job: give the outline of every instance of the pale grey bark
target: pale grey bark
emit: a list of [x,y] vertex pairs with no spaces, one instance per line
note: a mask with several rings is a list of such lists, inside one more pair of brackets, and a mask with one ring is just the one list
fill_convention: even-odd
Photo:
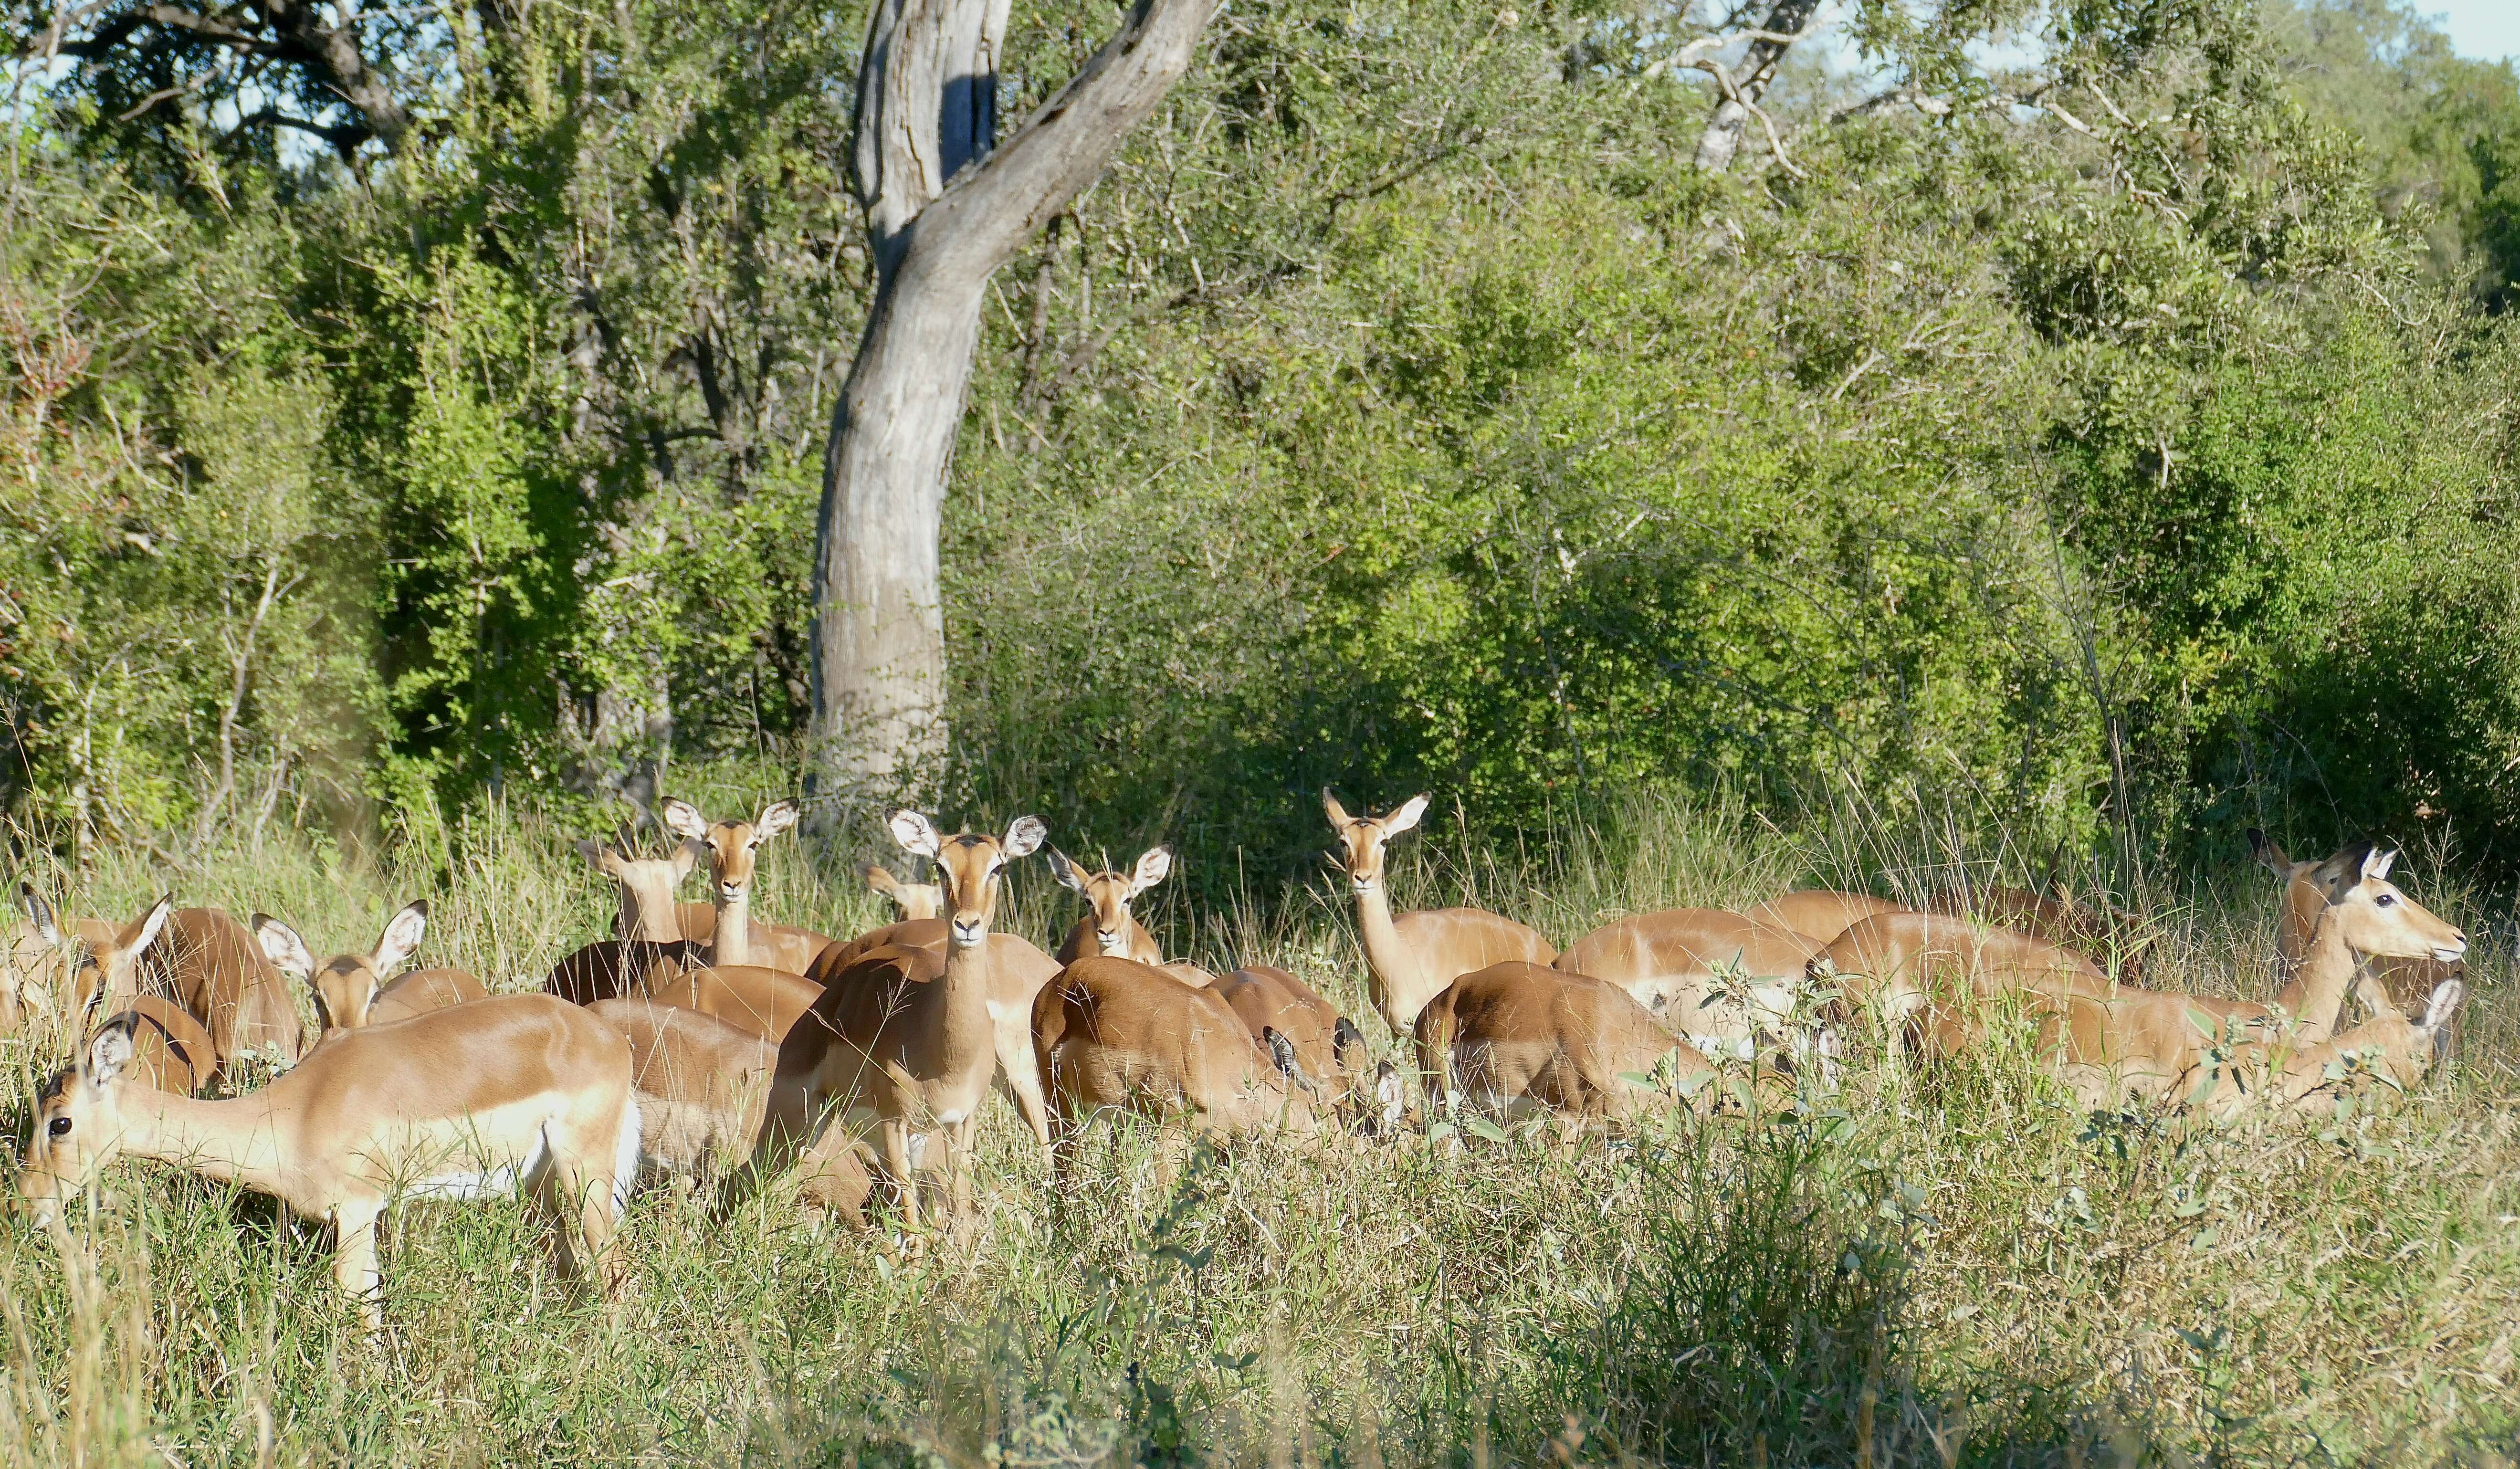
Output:
[[997,63],[1008,0],[878,0],[867,49],[857,128],[858,183],[873,236],[878,288],[860,346],[835,407],[827,455],[813,588],[816,791],[837,803],[889,798],[922,785],[936,774],[944,746],[945,656],[937,550],[943,495],[969,384],[987,280],[1103,170],[1123,135],[1148,113],[1185,71],[1218,0],[1138,0],[1113,37],[1010,139],[991,150]]
[[1801,35],[1818,8],[1819,0],[1775,0],[1758,37],[1752,39],[1741,61],[1729,67],[1707,67],[1717,73],[1722,94],[1699,140],[1694,166],[1705,172],[1727,172],[1736,157],[1751,118],[1790,49],[1791,39]]

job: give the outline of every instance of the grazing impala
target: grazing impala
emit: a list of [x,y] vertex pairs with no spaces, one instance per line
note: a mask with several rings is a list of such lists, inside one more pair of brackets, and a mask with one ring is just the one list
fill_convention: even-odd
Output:
[[676,972],[700,964],[698,946],[683,938],[673,891],[700,859],[702,844],[686,840],[663,859],[631,859],[591,840],[580,840],[574,848],[589,865],[615,882],[619,900],[616,936],[581,947],[559,961],[544,990],[580,1005],[618,996],[645,983],[653,968]]
[[233,1074],[238,1059],[250,1051],[264,1051],[293,1064],[307,1046],[293,991],[286,977],[267,960],[250,931],[232,914],[216,909],[184,909],[171,912],[157,939],[140,957],[139,981],[143,989],[170,995],[202,1022],[211,1037],[221,1070]]
[[74,1009],[79,1014],[115,1012],[142,993],[140,959],[157,940],[173,910],[171,893],[117,930],[95,920],[80,920],[81,937],[88,954],[74,973]]
[[934,920],[941,911],[942,897],[940,889],[934,884],[902,882],[880,865],[867,864],[860,870],[870,890],[892,901],[905,920]]
[[1510,959],[1547,965],[1556,953],[1536,930],[1494,913],[1466,908],[1415,912],[1393,916],[1386,882],[1386,842],[1416,826],[1428,803],[1425,794],[1417,795],[1382,817],[1351,817],[1328,789],[1323,790],[1324,809],[1338,841],[1336,853],[1355,892],[1361,941],[1367,957],[1372,1002],[1395,1036],[1410,1036],[1419,1010],[1461,975]]
[[1225,1143],[1282,1127],[1310,1132],[1335,1116],[1333,1103],[1304,1069],[1289,1039],[1268,1027],[1256,1037],[1215,989],[1188,985],[1150,965],[1120,957],[1089,957],[1067,966],[1036,999],[1032,1030],[1054,1122],[1053,1173],[1058,1179],[1071,1166],[1075,1135],[1098,1114],[1123,1112],[1162,1122],[1182,1135]]
[[1779,1034],[1791,1023],[1809,962],[1822,946],[1805,935],[1718,909],[1683,909],[1638,914],[1598,929],[1555,957],[1552,966],[1562,972],[1584,974],[1618,986],[1697,1049],[1747,1057],[1762,1033]]
[[561,1224],[561,1260],[568,1268],[575,1243],[608,1291],[616,1271],[611,1241],[621,1193],[636,1169],[640,1123],[631,1089],[629,1053],[620,1037],[586,1011],[546,995],[505,997],[439,1011],[385,1029],[349,1032],[328,1042],[267,1087],[236,1099],[202,1101],[148,1091],[132,1075],[133,1034],[121,1018],[95,1034],[72,1068],[56,1077],[40,1095],[19,1187],[42,1224],[118,1156],[149,1158],[275,1196],[298,1212],[330,1219],[337,1225],[336,1281],[359,1302],[370,1330],[382,1328],[375,1234],[380,1214],[396,1198],[481,1197],[527,1189]]
[[[0,1035],[16,1034],[30,1013],[59,1014],[70,997],[81,965],[77,947],[56,922],[51,907],[23,880],[20,886],[20,905],[23,917],[14,926],[0,955]],[[98,924],[100,943],[112,943],[115,935]]]
[[1370,1058],[1364,1037],[1355,1024],[1293,973],[1271,965],[1257,964],[1238,968],[1211,983],[1215,992],[1241,1020],[1255,1041],[1271,1030],[1285,1037],[1302,1071],[1321,1084],[1324,1099],[1335,1105],[1347,1101],[1357,1072]]
[[1429,1091],[1441,1108],[1464,1106],[1505,1120],[1545,1110],[1563,1116],[1570,1132],[1587,1123],[1616,1121],[1672,1101],[1668,1094],[1633,1077],[1649,1076],[1669,1058],[1675,1084],[1714,1072],[1706,1056],[1665,1030],[1625,990],[1606,981],[1517,960],[1495,964],[1460,978],[1424,1007],[1416,1021],[1415,1040]]
[[[2293,862],[2264,831],[2253,826],[2246,831],[2255,858],[2282,883],[2284,908],[2277,934],[2277,957],[2286,988],[2297,982],[2301,957],[2310,946],[2319,913],[2324,910],[2335,868],[2355,849],[2350,847],[2323,861]],[[2368,965],[2390,1002],[2408,1013],[2422,1013],[2441,983],[2463,976],[2463,960],[2394,957],[2373,958]]]
[[1090,956],[1131,958],[1150,966],[1162,963],[1161,947],[1131,913],[1129,904],[1139,895],[1162,881],[1171,868],[1171,848],[1159,844],[1141,855],[1131,872],[1084,870],[1054,847],[1049,858],[1055,879],[1086,900],[1090,911],[1072,926],[1055,957],[1064,965]]
[[265,914],[253,914],[250,925],[265,957],[282,972],[306,985],[316,997],[321,1035],[370,1025],[389,1024],[429,1010],[487,997],[476,978],[459,969],[431,969],[390,979],[417,949],[425,934],[428,912],[426,899],[408,905],[389,919],[371,952],[338,954],[318,966],[303,939],[288,925]]
[[905,1223],[920,1225],[922,1163],[943,1177],[947,1211],[959,1228],[972,1217],[969,1160],[978,1110],[1001,1064],[990,1004],[1000,960],[989,932],[1007,865],[1037,850],[1047,833],[1039,818],[1019,817],[1001,839],[971,832],[942,838],[924,816],[905,809],[892,817],[892,831],[903,849],[936,862],[949,914],[944,951],[899,945],[872,949],[829,979],[826,992],[783,1041],[764,1132],[788,1144],[815,1138],[814,1157],[831,1156],[836,1138],[852,1138],[874,1124],[881,1165],[900,1193]]
[[666,799],[661,808],[665,823],[678,834],[702,846],[710,856],[713,905],[678,905],[681,931],[687,939],[703,942],[703,955],[709,964],[725,966],[756,965],[801,975],[832,939],[812,930],[758,921],[750,916],[750,899],[760,846],[794,826],[798,815],[795,802],[784,800],[766,805],[751,822],[708,823],[695,807],[676,799]]
[[2229,1054],[2215,1054],[2193,1066],[2172,1091],[2175,1101],[2225,1121],[2256,1105],[2309,1109],[2361,1080],[2369,1080],[2404,1091],[2416,1086],[2436,1063],[2465,988],[2459,979],[2447,979],[2433,992],[2420,1018],[2409,1018],[2385,992],[2363,995],[2372,1018],[2324,1041],[2295,1046],[2283,1041],[2242,1043]]
[[1860,920],[1880,913],[1905,912],[1901,905],[1865,894],[1832,890],[1817,889],[1789,891],[1749,909],[1746,915],[1758,921],[1806,936],[1823,947]]

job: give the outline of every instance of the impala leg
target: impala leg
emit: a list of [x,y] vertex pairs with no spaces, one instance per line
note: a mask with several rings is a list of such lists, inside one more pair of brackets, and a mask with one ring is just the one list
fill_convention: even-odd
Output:
[[339,1204],[333,1213],[338,1234],[333,1271],[338,1285],[359,1309],[364,1325],[371,1336],[382,1334],[383,1327],[381,1299],[381,1273],[377,1250],[377,1224],[382,1212],[382,1201],[362,1200]]
[[914,1230],[920,1226],[919,1180],[911,1156],[909,1124],[905,1117],[888,1117],[880,1125],[878,1134],[880,1150],[885,1171],[892,1176],[900,1196],[902,1217],[905,1227]]
[[946,1191],[951,1228],[958,1238],[967,1237],[975,1217],[971,1164],[974,1119],[966,1117],[963,1121],[940,1128],[937,1135],[937,1144],[945,1149]]
[[1022,1024],[1001,1032],[998,1048],[1000,1064],[999,1079],[1048,1160],[1053,1144],[1052,1122],[1045,1102],[1039,1065],[1034,1055],[1027,1018]]

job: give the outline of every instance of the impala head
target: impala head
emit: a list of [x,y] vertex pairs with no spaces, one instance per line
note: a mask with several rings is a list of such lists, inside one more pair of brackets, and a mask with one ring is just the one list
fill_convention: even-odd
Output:
[[137,963],[157,939],[174,907],[171,893],[161,897],[142,914],[110,934],[101,924],[91,926],[88,957],[79,968],[74,993],[74,1006],[84,1012],[105,997],[125,998],[139,993]]
[[968,832],[941,838],[928,819],[913,810],[896,811],[889,824],[895,838],[905,850],[936,863],[952,947],[968,949],[985,943],[1000,890],[1000,877],[1008,863],[1030,854],[1042,845],[1048,827],[1037,816],[1017,817],[1003,838]]
[[416,951],[426,931],[429,905],[423,899],[407,906],[389,919],[372,952],[339,954],[318,965],[300,935],[280,920],[256,913],[249,923],[264,956],[284,973],[307,985],[315,995],[324,1031],[364,1026],[379,990]]
[[25,922],[12,938],[0,961],[5,961],[5,972],[0,972],[0,1033],[14,1032],[22,1022],[24,1009],[49,1009],[60,987],[60,977],[74,964],[68,944],[47,904],[28,882],[22,881],[19,897]]
[[889,899],[898,906],[903,920],[932,919],[940,915],[942,901],[941,889],[935,884],[902,882],[881,866],[868,863],[860,869],[869,889]]
[[751,822],[708,823],[695,807],[670,797],[660,806],[666,825],[689,842],[699,843],[709,856],[716,898],[725,903],[738,903],[745,897],[756,870],[756,853],[762,845],[794,826],[799,811],[794,801],[783,800],[766,805]]
[[1322,793],[1325,810],[1335,836],[1334,853],[1359,894],[1379,890],[1383,886],[1385,842],[1417,826],[1429,798],[1419,793],[1381,817],[1351,817],[1327,787]]
[[122,1134],[117,1104],[118,1085],[134,1057],[137,1016],[126,1012],[94,1032],[73,1066],[56,1075],[38,1094],[33,1127],[19,1179],[19,1191],[38,1226],[47,1226],[58,1213],[62,1198],[80,1192],[120,1150]]
[[574,847],[591,867],[617,882],[621,904],[621,939],[673,944],[683,938],[675,908],[674,892],[702,856],[703,844],[686,839],[665,859],[629,859],[592,840],[580,840]]
[[1049,855],[1054,874],[1058,883],[1085,898],[1092,907],[1098,944],[1103,956],[1127,957],[1131,948],[1131,917],[1128,904],[1137,896],[1163,880],[1169,871],[1173,856],[1168,846],[1158,845],[1142,854],[1131,872],[1104,871],[1089,873],[1054,848]]
[[2463,957],[2467,945],[2463,932],[2422,908],[2386,879],[2399,853],[2381,850],[2366,841],[2353,844],[2305,872],[2296,868],[2292,891],[2306,887],[2321,904],[2316,922],[2319,930],[2334,925],[2346,945],[2359,955],[2452,961]]

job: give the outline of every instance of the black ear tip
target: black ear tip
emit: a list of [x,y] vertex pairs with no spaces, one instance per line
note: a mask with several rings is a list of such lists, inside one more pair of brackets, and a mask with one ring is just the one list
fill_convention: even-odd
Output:
[[416,900],[409,906],[409,910],[425,919],[430,914],[430,907],[428,899]]

